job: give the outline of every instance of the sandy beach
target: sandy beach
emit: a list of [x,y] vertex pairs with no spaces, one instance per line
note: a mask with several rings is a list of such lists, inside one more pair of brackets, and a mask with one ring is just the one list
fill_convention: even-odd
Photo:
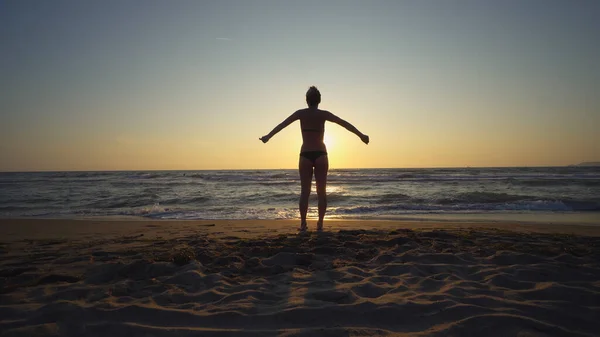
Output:
[[296,233],[297,221],[262,220],[176,221],[82,219],[78,220],[2,219],[0,225],[0,336],[418,336],[600,336],[600,227],[554,224],[360,220],[327,221],[325,232]]

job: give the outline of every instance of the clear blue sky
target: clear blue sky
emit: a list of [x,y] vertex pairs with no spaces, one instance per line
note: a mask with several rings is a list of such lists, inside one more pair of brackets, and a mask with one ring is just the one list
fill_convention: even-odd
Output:
[[301,136],[295,123],[265,145],[257,140],[304,103],[304,93],[311,84],[320,87],[323,97],[322,107],[349,121],[372,138],[369,146],[336,125],[326,127],[332,167],[395,167],[563,165],[600,159],[600,1],[336,1],[14,1],[0,1],[0,171],[47,170],[289,168],[296,167]]

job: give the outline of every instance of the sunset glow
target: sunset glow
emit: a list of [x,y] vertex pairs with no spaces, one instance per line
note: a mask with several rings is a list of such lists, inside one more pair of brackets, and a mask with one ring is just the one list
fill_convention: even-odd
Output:
[[304,94],[309,86],[316,85],[323,95],[320,107],[341,117],[372,138],[368,146],[339,126],[327,124],[325,137],[332,168],[383,167],[545,166],[574,164],[585,161],[600,161],[600,96],[596,95],[600,72],[599,10],[594,2],[547,1],[537,5],[514,1],[457,3],[453,2],[397,1],[354,2],[338,0],[323,2],[235,1],[219,2],[155,3],[148,7],[145,2],[8,2],[0,6],[0,38],[5,51],[0,59],[0,90],[0,171],[61,170],[263,169],[296,167],[301,139],[297,123],[277,135],[266,145],[257,140],[293,112],[306,106]]

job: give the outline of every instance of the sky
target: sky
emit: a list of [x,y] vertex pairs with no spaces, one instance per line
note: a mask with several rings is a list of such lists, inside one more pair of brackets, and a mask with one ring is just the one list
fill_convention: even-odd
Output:
[[296,168],[302,139],[297,121],[264,144],[258,139],[295,111],[306,106],[304,94],[311,84],[320,88],[323,108],[352,123],[372,140],[369,145],[336,124],[325,125],[330,168],[550,166],[600,160],[600,2],[581,0],[432,1],[276,0],[154,1],[150,0],[62,1],[0,0],[0,171],[127,170],[267,169]]

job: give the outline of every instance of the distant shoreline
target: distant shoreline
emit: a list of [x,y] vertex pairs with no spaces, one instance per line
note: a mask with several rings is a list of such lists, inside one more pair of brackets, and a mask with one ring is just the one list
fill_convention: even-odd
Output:
[[588,167],[600,167],[600,162],[584,162],[570,166],[583,167],[581,166]]

